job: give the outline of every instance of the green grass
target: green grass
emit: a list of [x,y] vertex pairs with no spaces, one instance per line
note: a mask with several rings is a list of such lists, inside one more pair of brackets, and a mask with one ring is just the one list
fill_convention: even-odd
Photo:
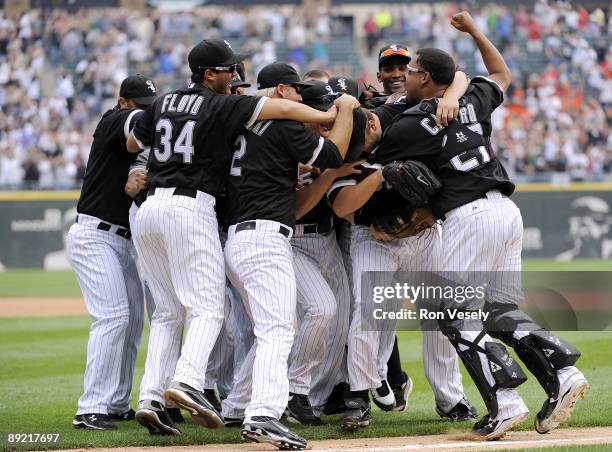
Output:
[[0,298],[5,297],[73,297],[80,296],[81,294],[75,275],[72,271],[60,271],[48,272],[43,270],[33,269],[23,269],[21,270],[9,270],[4,272],[0,272]]
[[[70,424],[81,391],[89,320],[83,316],[40,319],[0,319],[0,432],[36,432],[61,433],[64,440],[54,448],[119,447],[134,445],[159,446],[240,442],[238,429],[212,431],[201,428],[188,421],[183,427],[184,433],[181,437],[152,437],[135,422],[119,423],[119,430],[114,432],[91,432],[72,429]],[[328,425],[320,427],[297,427],[296,430],[310,440],[322,439],[419,435],[464,431],[470,428],[469,424],[450,424],[439,419],[435,413],[432,393],[424,378],[422,367],[420,333],[400,331],[399,336],[403,365],[416,383],[408,413],[385,413],[375,410],[373,423],[369,428],[350,434],[340,431],[337,416],[327,418]],[[591,393],[578,407],[569,425],[574,427],[612,425],[612,400],[609,396],[612,389],[612,350],[609,346],[612,340],[612,332],[573,332],[562,334],[584,352],[579,364],[591,382]],[[539,409],[545,395],[532,377],[520,390],[532,413],[531,418],[520,427],[531,430],[534,415]],[[473,384],[464,375],[464,382],[468,396],[483,413],[484,407]],[[135,401],[143,369],[145,353],[139,354],[133,394]],[[33,448],[42,446],[28,445]]]
[[[81,393],[88,331],[90,320],[86,317],[60,317],[56,318],[0,319],[0,434],[8,432],[31,432],[62,433],[63,441],[51,448],[124,447],[133,445],[162,446],[240,442],[237,428],[212,432],[192,424],[190,420],[182,427],[184,434],[179,437],[152,437],[134,422],[119,423],[119,430],[114,432],[94,432],[73,430],[70,423],[76,409],[76,402]],[[421,335],[415,332],[398,332],[403,365],[416,384],[407,413],[385,413],[375,410],[373,423],[369,428],[350,434],[340,431],[337,417],[327,417],[328,425],[319,427],[296,427],[296,431],[311,440],[324,439],[421,435],[463,431],[470,428],[469,424],[451,424],[440,420],[434,412],[434,398],[422,372]],[[584,352],[579,364],[591,383],[591,391],[587,399],[580,403],[569,425],[574,427],[612,425],[612,332],[568,332],[561,334]],[[0,304],[2,297],[42,297],[79,296],[80,292],[73,272],[47,272],[35,270],[12,270],[0,274]],[[525,261],[525,270],[612,270],[612,261],[585,261],[566,263],[547,261]],[[532,429],[534,415],[538,411],[545,395],[533,377],[519,389],[531,411],[531,417],[520,428]],[[463,375],[467,396],[484,412],[484,405],[469,378]],[[142,347],[137,365],[133,395],[135,401],[146,354]],[[606,450],[599,446],[588,446],[585,450]],[[0,451],[7,446],[0,435]],[[573,450],[573,446],[553,450]],[[27,448],[45,448],[31,444]],[[146,332],[142,344],[146,343]]]

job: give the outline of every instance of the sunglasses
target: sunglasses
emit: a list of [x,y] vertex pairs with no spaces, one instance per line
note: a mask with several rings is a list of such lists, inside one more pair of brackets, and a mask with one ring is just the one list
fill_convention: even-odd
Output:
[[408,72],[415,73],[428,73],[428,71],[422,70],[424,69],[416,68],[415,68],[409,65],[407,65],[406,68]]
[[410,57],[410,54],[408,50],[401,48],[390,48],[380,53],[379,58],[379,59],[384,57],[391,56],[401,56]]
[[227,66],[207,67],[199,66],[199,69],[205,69],[212,70],[220,72],[236,72],[237,66],[237,64],[232,64],[234,65]]

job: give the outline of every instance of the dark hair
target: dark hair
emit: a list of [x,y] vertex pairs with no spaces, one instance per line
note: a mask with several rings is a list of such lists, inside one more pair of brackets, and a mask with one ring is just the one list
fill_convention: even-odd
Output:
[[424,48],[417,50],[417,59],[422,69],[430,73],[432,80],[438,85],[450,85],[454,78],[456,70],[456,64],[450,54],[442,50],[434,48]]
[[200,84],[203,82],[204,78],[204,74],[202,73],[198,73],[196,74],[191,74],[191,81],[195,84]]
[[304,74],[303,79],[309,78],[330,78],[330,76],[326,71],[317,69],[313,69]]

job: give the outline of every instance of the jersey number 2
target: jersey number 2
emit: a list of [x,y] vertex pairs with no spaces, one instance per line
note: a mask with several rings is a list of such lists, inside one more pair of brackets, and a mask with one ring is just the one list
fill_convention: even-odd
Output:
[[192,157],[194,152],[193,139],[193,133],[195,121],[187,121],[181,130],[174,145],[174,149],[171,141],[173,124],[167,119],[160,119],[157,123],[156,128],[156,132],[160,132],[160,142],[162,149],[154,148],[154,154],[157,160],[161,162],[166,162],[171,156],[173,152],[176,154],[182,154],[182,159],[184,164],[188,164],[192,163]]
[[237,148],[233,155],[230,171],[230,176],[241,176],[241,168],[242,167],[238,166],[240,161],[244,156],[246,152],[246,139],[244,135],[239,135],[234,144]]

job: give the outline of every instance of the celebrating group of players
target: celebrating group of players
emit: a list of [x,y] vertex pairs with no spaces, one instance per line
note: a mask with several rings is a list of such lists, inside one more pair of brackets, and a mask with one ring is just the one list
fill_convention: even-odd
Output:
[[[308,443],[279,421],[319,425],[322,414],[342,414],[343,429],[366,427],[371,421],[370,397],[384,411],[405,411],[413,382],[401,368],[394,325],[383,327],[367,314],[373,288],[391,285],[396,271],[474,271],[486,275],[487,297],[478,304],[448,304],[468,314],[484,309],[490,314],[485,323],[471,314],[423,325],[423,356],[426,375],[435,395],[437,413],[446,419],[475,421],[473,432],[484,439],[497,439],[527,416],[528,410],[515,388],[527,379],[520,366],[492,336],[511,346],[548,395],[536,419],[536,431],[545,434],[569,418],[578,399],[586,394],[589,384],[574,364],[581,354],[568,343],[546,331],[518,309],[518,301],[491,272],[521,272],[522,221],[519,210],[509,197],[515,188],[491,148],[491,112],[500,105],[512,77],[501,55],[477,28],[468,12],[455,14],[451,25],[473,37],[490,74],[469,79],[446,52],[431,48],[419,49],[414,57],[401,45],[388,45],[379,52],[379,78],[384,92],[364,91],[360,97],[354,81],[315,70],[302,79],[290,65],[274,62],[258,72],[256,96],[242,95],[246,82],[239,63],[247,56],[234,53],[226,40],[203,40],[190,51],[191,85],[158,96],[153,81],[137,74],[123,81],[118,105],[104,115],[97,128],[74,224],[68,235],[67,250],[92,318],[84,389],[73,424],[76,428],[113,429],[115,420],[135,419],[153,434],[180,435],[181,408],[190,413],[194,422],[209,428],[238,426],[243,438],[274,444],[281,449],[305,449]],[[129,408],[134,365],[143,325],[143,279],[151,330],[137,410]],[[462,360],[489,410],[482,420],[464,395],[457,359]],[[140,260],[140,280],[136,268],[134,250]]]

